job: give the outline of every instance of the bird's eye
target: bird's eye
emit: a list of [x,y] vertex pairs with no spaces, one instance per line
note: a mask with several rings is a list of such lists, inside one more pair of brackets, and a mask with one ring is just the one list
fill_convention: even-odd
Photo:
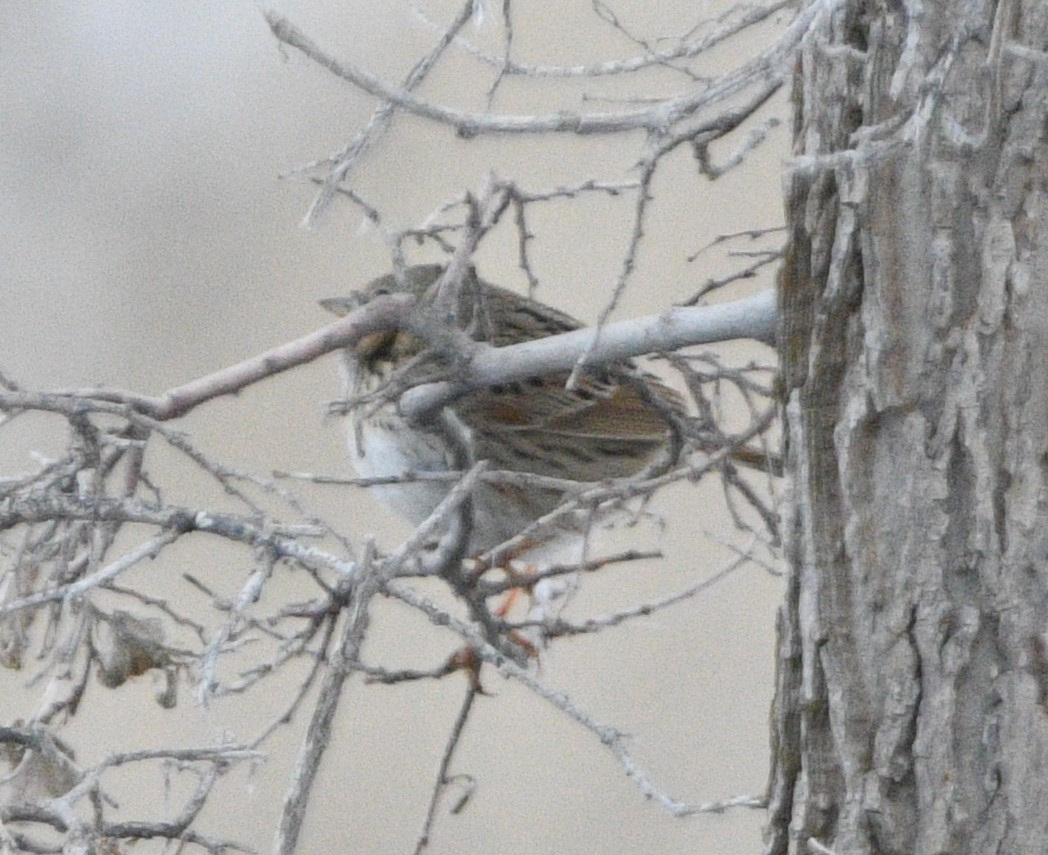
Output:
[[390,294],[390,290],[387,288],[377,288],[373,293],[374,296],[386,296]]

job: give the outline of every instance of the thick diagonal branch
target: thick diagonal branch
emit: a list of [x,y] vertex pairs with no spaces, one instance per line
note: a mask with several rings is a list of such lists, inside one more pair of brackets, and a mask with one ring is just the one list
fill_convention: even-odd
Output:
[[[593,348],[594,329],[583,329],[497,349],[461,336],[458,341],[466,357],[455,381],[428,384],[408,391],[402,398],[402,410],[410,417],[419,418],[470,390],[533,376],[570,370],[584,353],[587,365],[595,366],[651,353],[672,351],[687,346],[745,338],[771,343],[777,316],[776,296],[771,290],[738,301],[706,307],[678,307],[656,315],[604,325],[600,330],[598,344]],[[26,397],[27,404],[61,411],[84,399],[122,405],[160,421],[180,417],[206,401],[225,395],[235,394],[262,379],[312,361],[333,350],[351,347],[365,335],[389,329],[407,329],[426,338],[435,326],[413,310],[413,299],[404,294],[379,297],[335,322],[298,339],[155,396],[115,389],[89,388]],[[10,402],[21,399],[19,395],[7,395]]]

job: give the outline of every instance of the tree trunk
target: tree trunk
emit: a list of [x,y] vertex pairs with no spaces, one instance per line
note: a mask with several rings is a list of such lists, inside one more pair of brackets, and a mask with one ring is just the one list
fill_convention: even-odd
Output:
[[1036,853],[1048,851],[1048,107],[1048,4],[1043,0],[845,0],[807,45],[796,71],[795,168],[788,185],[789,248],[781,279],[783,388],[790,487],[784,521],[790,580],[779,623],[779,669],[774,710],[768,853]]

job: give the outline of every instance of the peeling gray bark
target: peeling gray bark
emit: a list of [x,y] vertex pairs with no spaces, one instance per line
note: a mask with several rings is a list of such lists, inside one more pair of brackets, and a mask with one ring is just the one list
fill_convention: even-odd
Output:
[[790,582],[780,617],[767,852],[906,853],[1048,852],[1048,156],[1048,4],[1042,0],[846,0],[807,44],[796,73],[795,168],[787,185],[788,251],[781,278],[781,350],[789,490],[784,525]]

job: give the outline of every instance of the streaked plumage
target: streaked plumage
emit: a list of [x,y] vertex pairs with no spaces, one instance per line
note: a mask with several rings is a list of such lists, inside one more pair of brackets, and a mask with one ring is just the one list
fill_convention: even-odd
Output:
[[[669,445],[670,422],[683,409],[677,394],[629,364],[617,364],[588,372],[575,390],[565,390],[566,373],[531,378],[470,393],[448,405],[457,422],[466,428],[472,460],[488,459],[490,469],[587,482],[632,476],[650,466]],[[345,396],[361,402],[349,415],[349,444],[356,471],[363,477],[388,477],[405,473],[457,470],[463,464],[449,436],[437,422],[410,426],[397,412],[395,401],[376,394],[399,369],[426,349],[421,341],[407,332],[395,330],[369,335],[344,353]],[[471,270],[461,288],[458,324],[473,338],[499,347],[548,336],[580,327],[579,321],[546,305],[482,281]],[[472,535],[469,548],[472,555],[492,548],[562,502],[564,491],[543,486],[484,482],[474,494]],[[382,294],[409,292],[421,298],[444,271],[439,265],[406,268],[401,283],[392,275],[383,276],[349,298],[324,301],[325,306],[340,315]],[[425,519],[448,490],[446,483],[414,482],[374,487],[384,500],[415,524]],[[425,363],[419,369],[435,377],[451,363],[447,358]]]

